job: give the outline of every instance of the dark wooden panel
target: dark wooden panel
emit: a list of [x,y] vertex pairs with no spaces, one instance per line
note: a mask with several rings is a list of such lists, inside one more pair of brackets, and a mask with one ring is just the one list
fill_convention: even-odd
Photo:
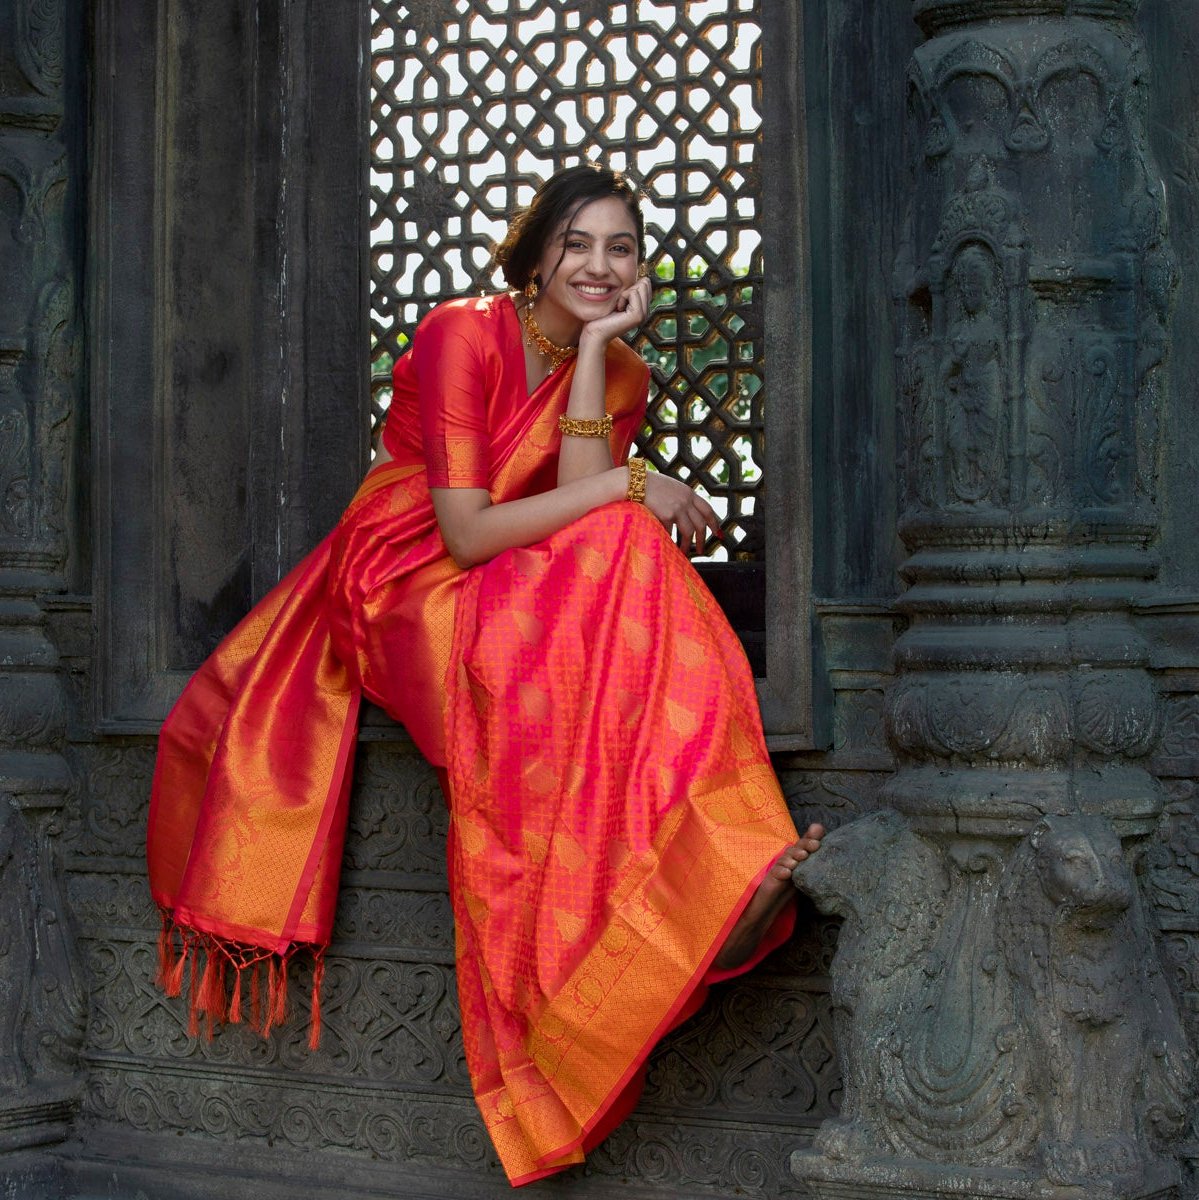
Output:
[[767,0],[763,5],[763,158],[763,245],[766,268],[765,349],[768,379],[765,518],[766,524],[765,671],[755,671],[764,726],[772,749],[807,749],[827,744],[830,708],[823,681],[814,675],[812,646],[813,524],[813,490],[811,424],[812,343],[809,220],[809,165],[805,97],[807,62],[802,5],[796,0]]
[[348,21],[344,7],[263,0],[251,7],[231,0],[198,8],[144,0],[109,0],[97,7],[93,212],[93,386],[96,413],[97,597],[105,650],[99,657],[99,715],[102,726],[154,729],[188,677],[225,632],[332,526],[365,468],[368,419],[363,247],[365,179],[363,148],[365,11]]
[[804,25],[808,39],[806,92],[811,206],[813,373],[814,548],[817,595],[824,597],[884,598],[896,594],[901,547],[893,532],[897,522],[893,278],[908,173],[904,158],[905,68],[919,35],[907,3],[864,4],[856,0],[804,0]]
[[153,465],[159,568],[155,581],[160,668],[184,672],[198,664],[251,603],[250,569],[254,550],[248,518],[248,438],[251,418],[256,282],[245,268],[253,252],[253,136],[246,115],[253,111],[254,28],[236,8],[220,4],[202,9],[179,5],[162,23],[160,38],[155,206],[157,253],[153,269],[155,353],[154,419],[160,455]]
[[[156,78],[154,49],[158,31],[158,4],[153,0],[116,0],[98,6],[95,16],[90,262],[91,272],[91,384],[95,457],[95,586],[99,625],[96,653],[99,713],[103,716],[154,710],[146,642],[151,633],[149,598],[145,592],[155,578],[151,434],[154,428],[153,285],[154,241],[144,233],[154,227],[155,98]],[[135,577],[143,593],[140,629],[128,628],[123,619],[130,597],[129,578]]]

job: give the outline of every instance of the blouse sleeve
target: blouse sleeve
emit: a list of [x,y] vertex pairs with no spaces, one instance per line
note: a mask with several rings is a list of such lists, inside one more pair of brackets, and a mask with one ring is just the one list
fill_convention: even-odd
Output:
[[422,443],[429,487],[487,488],[489,480],[489,443],[486,406],[486,367],[477,323],[471,312],[445,307],[433,311],[418,327],[411,350],[417,387]]

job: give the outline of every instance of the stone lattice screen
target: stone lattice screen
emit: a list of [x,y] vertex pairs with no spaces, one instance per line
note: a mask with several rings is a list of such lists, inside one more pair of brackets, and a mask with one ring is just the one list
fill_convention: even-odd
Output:
[[450,296],[494,290],[501,282],[489,265],[489,246],[502,233],[508,213],[529,200],[538,181],[559,167],[589,158],[626,172],[644,193],[655,302],[652,318],[633,343],[654,369],[648,419],[638,444],[656,468],[699,486],[723,516],[725,541],[712,556],[761,557],[762,518],[754,513],[763,477],[762,260],[758,223],[761,108],[759,0],[692,0],[673,4],[591,0],[375,0],[372,4],[371,196],[373,410],[377,429],[388,407],[390,367],[427,309]]

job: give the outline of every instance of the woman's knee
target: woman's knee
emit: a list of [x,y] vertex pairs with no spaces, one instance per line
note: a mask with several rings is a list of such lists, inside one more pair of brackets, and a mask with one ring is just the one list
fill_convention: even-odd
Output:
[[572,524],[571,529],[581,538],[596,546],[609,545],[616,551],[630,542],[641,542],[647,539],[657,541],[667,536],[661,524],[644,505],[623,501],[618,501],[592,510]]

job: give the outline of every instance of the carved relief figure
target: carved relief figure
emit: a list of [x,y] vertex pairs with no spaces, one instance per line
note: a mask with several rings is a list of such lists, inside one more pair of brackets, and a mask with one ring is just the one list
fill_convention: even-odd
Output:
[[[26,827],[26,818],[8,798],[0,799],[0,910],[6,915],[0,929],[0,1091],[26,1089],[32,1082],[72,1074],[82,1040],[85,1010],[71,938],[62,921],[63,908],[56,884],[40,861],[37,842]],[[52,849],[43,842],[40,851],[48,862]]]
[[1037,1103],[1028,1086],[1028,1073],[1013,1036],[1011,985],[997,951],[995,927],[996,893],[1004,856],[999,844],[973,839],[955,839],[946,846],[943,858],[950,878],[948,899],[918,983],[919,990],[901,1039],[892,1039],[882,1057],[883,1088],[892,1122],[892,1140],[910,1157],[925,1160],[1011,1166],[1026,1160],[1035,1137]]
[[20,1014],[23,1008],[33,959],[33,945],[30,937],[29,898],[26,886],[31,866],[20,826],[21,818],[9,801],[0,806],[0,902],[6,915],[0,930],[0,1090],[12,1090],[25,1085],[28,1077],[19,1049],[20,1033]]
[[[1042,1149],[1046,1174],[1052,1182],[1064,1185],[1139,1178],[1149,1151],[1142,1122],[1148,1109],[1158,1114],[1163,1133],[1173,1111],[1179,1124],[1186,1113],[1181,1081],[1187,1077],[1187,1050],[1172,1002],[1153,963],[1155,954],[1123,848],[1109,821],[1099,817],[1044,817],[1014,856],[1005,879],[1000,927],[1006,960],[1014,981],[1018,1017],[1035,1049],[1030,1058],[1048,1109]],[[1164,1069],[1149,1071],[1151,1060],[1162,1060]]]
[[820,851],[795,870],[795,884],[812,896],[821,911],[844,917],[831,974],[834,1028],[844,1081],[844,1097],[840,1119],[824,1124],[817,1138],[817,1147],[832,1157],[845,1157],[860,1149],[891,1150],[880,1066],[884,1045],[903,1036],[911,1003],[918,994],[925,956],[933,941],[941,919],[948,885],[940,854],[913,832],[904,817],[885,809],[841,827],[826,837]]
[[0,414],[0,533],[15,538],[27,537],[32,533],[33,523],[29,473],[29,452],[30,440],[28,423],[24,413],[16,408]]
[[949,500],[967,504],[1000,503],[1003,457],[1005,448],[1003,351],[1000,276],[993,256],[979,244],[967,245],[957,256],[950,273],[948,293],[949,319],[942,373],[946,407],[945,436]]
[[908,468],[901,487],[900,506],[932,507],[938,503],[941,458],[936,413],[937,354],[930,336],[931,316],[931,301],[927,288],[920,288],[916,294],[904,297],[899,320],[905,325],[906,352],[901,356],[899,378],[901,393],[898,418]]

